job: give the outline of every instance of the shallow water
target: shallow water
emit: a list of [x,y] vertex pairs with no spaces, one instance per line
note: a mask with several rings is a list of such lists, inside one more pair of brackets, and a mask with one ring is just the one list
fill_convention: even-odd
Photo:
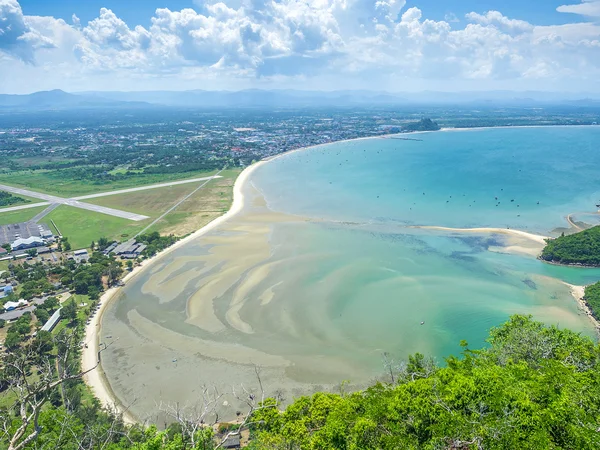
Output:
[[[525,255],[499,253],[503,247],[532,245],[503,235],[457,233],[408,228],[412,224],[457,227],[491,226],[516,228],[545,234],[567,225],[563,217],[572,212],[595,220],[594,207],[600,195],[600,183],[593,171],[600,161],[596,151],[600,138],[599,128],[528,128],[418,134],[422,141],[375,139],[334,144],[285,155],[258,168],[245,188],[248,206],[243,213],[210,234],[170,253],[123,289],[121,296],[106,312],[102,333],[116,341],[103,356],[103,367],[116,395],[140,417],[155,413],[157,401],[193,401],[203,383],[223,387],[254,382],[254,366],[261,366],[262,379],[269,391],[280,390],[288,399],[315,390],[331,388],[347,379],[357,387],[382,373],[382,353],[387,352],[400,360],[417,351],[440,358],[459,351],[458,341],[465,338],[473,348],[483,345],[489,329],[515,313],[532,314],[538,319],[593,335],[593,328],[561,281],[583,285],[600,279],[600,270],[552,266]],[[232,399],[223,412],[231,415],[239,405]]]

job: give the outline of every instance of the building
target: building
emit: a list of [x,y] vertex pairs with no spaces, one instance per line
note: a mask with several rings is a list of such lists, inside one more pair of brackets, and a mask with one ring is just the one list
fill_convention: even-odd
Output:
[[41,237],[31,236],[27,238],[18,238],[11,244],[11,248],[13,251],[24,250],[30,249],[38,247],[42,247],[45,245],[45,241]]
[[43,223],[27,222],[22,222],[20,223],[10,224],[4,225],[0,225],[0,246],[6,244],[12,244],[19,239],[26,239],[32,237],[36,237],[52,242],[54,239],[53,233],[47,225]]
[[88,261],[89,259],[89,255],[87,250],[85,249],[80,249],[82,250],[77,250],[73,252],[73,259],[78,263],[84,263]]
[[0,286],[0,298],[6,297],[7,296],[14,292],[12,285],[8,284],[8,285]]
[[59,321],[60,321],[62,308],[57,309],[53,314],[43,326],[40,331],[46,331],[51,332]]
[[4,304],[4,308],[6,311],[10,311],[14,310],[23,306],[27,306],[28,302],[23,299],[21,299],[15,302],[7,302]]
[[111,252],[123,259],[135,259],[141,255],[141,254],[147,246],[144,244],[136,242],[134,238],[128,241],[120,244],[115,247]]
[[241,444],[239,435],[231,435],[223,442],[222,447],[228,449],[237,449],[241,448]]

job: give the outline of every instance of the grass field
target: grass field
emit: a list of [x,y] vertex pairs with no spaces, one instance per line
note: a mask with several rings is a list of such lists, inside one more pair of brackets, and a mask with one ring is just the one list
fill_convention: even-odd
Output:
[[[221,178],[210,181],[196,193],[154,226],[150,231],[158,231],[164,234],[184,235],[196,230],[227,211],[231,205],[233,193],[233,185],[241,169],[232,169],[221,172]],[[104,197],[89,200],[90,203],[119,209],[149,216],[153,219],[158,217],[181,199],[198,187],[202,182],[162,188]],[[144,226],[152,221],[144,221]]]
[[[45,209],[48,206],[42,206],[20,210],[9,212],[0,212],[0,225],[2,225],[27,221],[31,219],[37,214]],[[44,220],[41,221],[44,222]]]
[[72,197],[114,190],[123,189],[164,182],[209,176],[217,171],[208,172],[204,171],[169,174],[144,174],[132,175],[125,179],[113,182],[99,183],[89,181],[70,179],[66,179],[60,171],[40,170],[33,171],[13,171],[0,174],[0,184],[4,184],[49,194],[65,197]]
[[[204,182],[198,182],[85,200],[90,203],[145,215],[151,218],[143,221],[136,222],[82,209],[61,205],[41,220],[52,227],[51,219],[55,222],[62,235],[68,237],[73,249],[89,247],[91,242],[103,237],[120,241],[130,238],[140,231]],[[163,234],[185,235],[198,229],[226,212],[231,205],[233,194],[233,184],[242,169],[231,169],[221,172],[222,178],[211,180],[192,196],[148,231],[158,231]],[[46,207],[38,207],[29,209],[0,214],[0,224],[14,223],[29,220]],[[169,180],[164,177],[153,182],[164,182]],[[120,189],[126,186],[116,186]]]
[[97,241],[101,237],[118,240],[126,240],[134,235],[146,225],[151,222],[148,220],[137,222],[65,205],[61,205],[42,220],[50,225],[52,219],[64,237],[67,237],[73,249],[84,248],[88,248],[92,241]]

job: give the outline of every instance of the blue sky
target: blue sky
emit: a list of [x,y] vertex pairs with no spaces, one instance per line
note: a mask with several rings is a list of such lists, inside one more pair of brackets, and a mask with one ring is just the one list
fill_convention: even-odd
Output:
[[449,91],[502,89],[600,92],[600,0],[190,0],[0,0],[0,92],[24,93],[42,89],[89,90],[293,88],[306,89],[384,89],[392,91],[445,90]]
[[[490,10],[498,10],[510,17],[514,17],[541,25],[576,23],[578,19],[575,15],[557,13],[556,8],[566,2],[559,0],[470,0],[451,1],[429,0],[407,1],[407,7],[415,6],[421,9],[426,17],[436,20],[442,20],[449,14],[453,14],[458,18],[464,18],[465,14],[473,11],[483,13]],[[128,23],[136,25],[147,25],[152,14],[157,8],[168,8],[172,10],[180,10],[184,8],[195,8],[197,4],[191,0],[52,0],[20,0],[24,14],[35,15],[50,15],[69,20],[74,13],[83,21],[88,21],[95,18],[102,7],[110,8],[120,17]]]

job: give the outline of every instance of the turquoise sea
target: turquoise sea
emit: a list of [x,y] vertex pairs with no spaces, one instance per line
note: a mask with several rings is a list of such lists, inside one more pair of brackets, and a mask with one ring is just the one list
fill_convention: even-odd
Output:
[[517,312],[594,336],[593,327],[562,281],[581,286],[600,280],[600,270],[547,265],[526,252],[509,251],[527,244],[498,233],[468,233],[412,228],[418,226],[511,228],[543,235],[555,235],[568,226],[565,216],[573,213],[572,220],[597,223],[596,204],[600,202],[600,127],[554,128],[494,129],[411,134],[412,140],[378,138],[337,143],[286,154],[257,168],[244,190],[249,200],[244,212],[210,234],[176,250],[154,264],[151,269],[126,286],[118,300],[108,309],[101,332],[115,341],[102,363],[115,394],[125,403],[135,400],[139,411],[147,410],[159,397],[179,401],[187,400],[199,383],[234,384],[248,379],[253,364],[262,366],[268,386],[288,393],[288,398],[345,380],[361,384],[383,373],[382,354],[386,352],[400,360],[417,351],[441,360],[460,351],[459,341],[465,338],[473,349],[484,345],[488,330]]

